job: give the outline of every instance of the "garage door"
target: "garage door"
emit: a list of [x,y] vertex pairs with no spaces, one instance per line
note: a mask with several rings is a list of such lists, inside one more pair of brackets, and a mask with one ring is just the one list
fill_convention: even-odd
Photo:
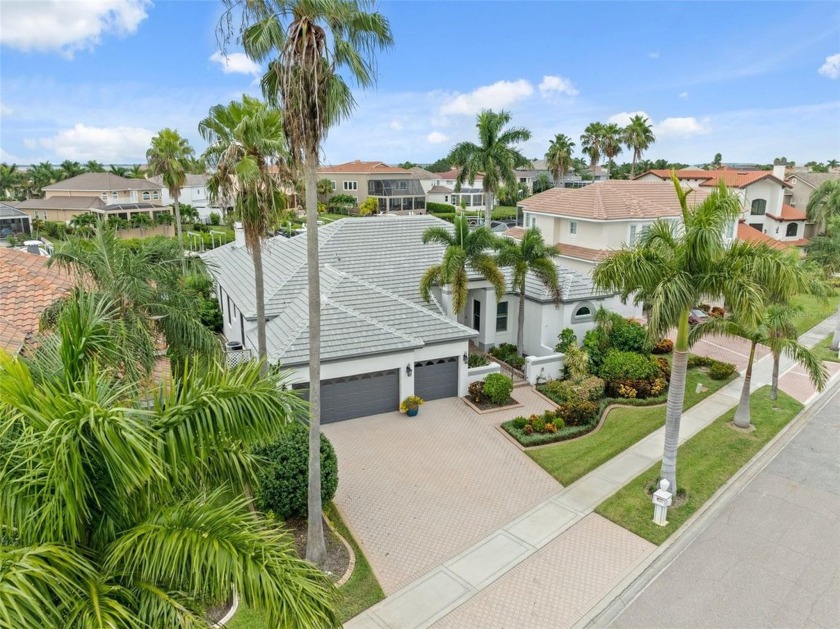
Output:
[[449,397],[454,397],[458,395],[458,375],[459,369],[458,364],[459,356],[415,363],[415,394],[426,400],[430,400]]
[[328,423],[392,411],[397,411],[399,407],[399,377],[397,369],[356,375],[322,381],[321,392],[322,405],[321,414],[321,423]]

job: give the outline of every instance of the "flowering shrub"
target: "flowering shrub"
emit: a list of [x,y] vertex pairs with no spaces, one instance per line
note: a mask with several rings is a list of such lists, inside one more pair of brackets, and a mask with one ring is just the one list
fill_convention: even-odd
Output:
[[400,412],[406,412],[410,409],[416,409],[425,402],[421,397],[414,395],[409,395],[401,402],[400,407]]
[[626,398],[636,398],[638,394],[638,390],[633,387],[625,384],[621,384],[616,388],[616,393],[619,397]]
[[510,422],[515,429],[520,430],[526,435],[539,434],[553,434],[564,427],[564,422],[555,411],[549,410],[542,414],[533,414],[526,418],[521,416],[516,418]]
[[578,400],[583,400],[596,401],[604,395],[605,384],[603,380],[595,376],[591,376],[576,382],[571,380],[552,380],[541,386],[539,390],[557,403]]
[[593,423],[596,421],[600,413],[600,408],[598,403],[590,401],[575,401],[573,402],[566,402],[559,405],[556,410],[556,415],[564,421],[565,425],[572,426],[578,426]]
[[484,381],[477,381],[470,384],[468,388],[468,396],[471,401],[476,404],[480,404],[485,401],[484,388]]
[[661,340],[654,345],[650,353],[657,354],[670,354],[673,350],[674,344],[672,340],[667,338]]

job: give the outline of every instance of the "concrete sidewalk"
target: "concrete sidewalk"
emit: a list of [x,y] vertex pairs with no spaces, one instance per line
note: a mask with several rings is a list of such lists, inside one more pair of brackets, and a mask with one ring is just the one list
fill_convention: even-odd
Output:
[[[654,546],[591,512],[595,507],[661,458],[664,445],[663,427],[474,545],[393,594],[347,623],[348,629],[372,628],[409,629],[428,627],[439,621],[441,627],[549,627],[572,626],[585,615],[643,560],[655,550]],[[744,381],[737,379],[683,414],[680,433],[681,444],[737,404]],[[546,585],[531,588],[528,598],[532,611],[544,605],[549,606],[556,587],[567,590],[576,602],[573,615],[551,616],[544,624],[539,616],[523,617],[521,606],[514,604],[518,583],[529,579]],[[804,345],[813,346],[834,330],[835,314],[799,338]],[[753,390],[771,382],[772,357],[766,356],[756,362],[753,369]],[[783,374],[791,370],[793,362],[783,358],[779,370]],[[569,560],[578,567],[578,572],[568,571]],[[587,573],[584,578],[574,578],[581,570]]]

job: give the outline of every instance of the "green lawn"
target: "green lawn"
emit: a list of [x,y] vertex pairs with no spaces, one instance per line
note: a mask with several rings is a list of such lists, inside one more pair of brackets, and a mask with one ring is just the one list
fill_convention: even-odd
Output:
[[[612,409],[600,430],[588,436],[526,451],[531,458],[563,485],[567,486],[631,446],[664,424],[666,410],[664,406],[651,407],[629,407]],[[689,408],[716,391],[731,380],[711,380],[703,369],[692,369],[688,371],[684,409]],[[696,394],[696,385],[700,382],[709,390]]]
[[338,214],[326,212],[326,213],[319,214],[319,219],[325,223],[334,222],[332,221],[343,219],[349,216],[345,214]]
[[838,358],[838,352],[829,349],[833,336],[833,332],[815,346],[813,350],[822,361],[840,362],[840,358]]
[[[353,548],[356,559],[355,569],[349,581],[342,586],[339,591],[343,594],[339,609],[339,619],[342,623],[357,615],[384,598],[384,594],[367,560],[333,504],[329,503],[325,508],[325,513],[338,531]],[[266,629],[267,625],[261,613],[255,610],[242,606],[237,612],[232,620],[225,626],[229,629]]]
[[775,403],[769,399],[770,386],[764,386],[754,392],[751,399],[753,422],[756,428],[751,434],[735,430],[730,426],[735,410],[728,411],[680,447],[678,458],[678,484],[687,494],[685,504],[668,510],[668,526],[660,527],[652,522],[653,509],[650,495],[645,490],[658,479],[659,465],[655,466],[638,476],[597,508],[596,512],[626,529],[658,545],[662,543],[692,515],[772,438],[801,411],[802,405],[782,392]]
[[824,301],[812,295],[798,295],[791,300],[792,304],[802,306],[804,310],[801,316],[797,319],[796,326],[799,334],[804,333],[837,311],[840,300],[840,290],[835,295]]

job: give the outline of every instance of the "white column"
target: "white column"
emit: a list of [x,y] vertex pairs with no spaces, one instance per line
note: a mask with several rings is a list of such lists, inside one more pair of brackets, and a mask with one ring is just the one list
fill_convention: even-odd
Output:
[[497,304],[495,295],[495,291],[491,288],[486,288],[476,293],[481,295],[481,306],[480,327],[478,340],[482,348],[487,349],[495,345]]

